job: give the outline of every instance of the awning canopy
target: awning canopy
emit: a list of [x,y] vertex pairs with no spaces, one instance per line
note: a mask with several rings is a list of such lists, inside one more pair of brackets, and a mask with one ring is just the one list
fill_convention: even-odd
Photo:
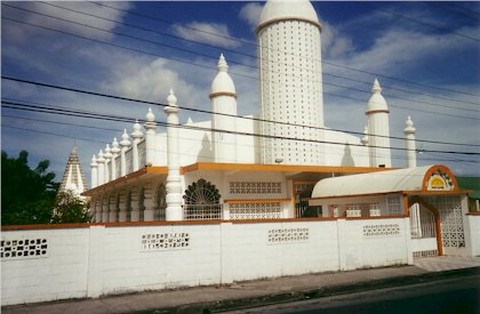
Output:
[[451,170],[447,167],[442,165],[431,165],[422,167],[390,170],[379,172],[350,175],[339,177],[323,179],[316,184],[312,192],[312,199],[366,195],[416,191],[421,192],[438,192],[442,191],[455,192],[459,191],[458,185],[455,177]]

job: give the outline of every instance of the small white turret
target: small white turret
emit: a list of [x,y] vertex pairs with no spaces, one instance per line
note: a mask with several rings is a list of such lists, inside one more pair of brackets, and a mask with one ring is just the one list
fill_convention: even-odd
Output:
[[138,121],[137,119],[133,126],[133,130],[131,134],[133,140],[132,141],[132,149],[133,171],[135,171],[139,170],[140,166],[139,155],[138,149],[138,145],[142,139],[143,138],[143,134],[141,130],[141,126]]
[[145,162],[146,166],[150,166],[154,165],[155,149],[155,136],[156,132],[155,132],[157,125],[155,121],[155,116],[153,113],[151,108],[149,108],[146,117],[146,122],[144,126],[146,130],[145,135]]
[[404,130],[405,138],[406,157],[407,161],[407,167],[410,168],[414,168],[417,166],[416,159],[416,149],[415,134],[416,130],[414,126],[410,116],[409,115],[406,121],[406,126]]
[[105,160],[104,155],[102,150],[100,150],[98,154],[98,156],[97,161],[99,166],[98,169],[98,175],[97,179],[98,185],[101,185],[105,183],[104,177],[105,171],[104,169],[105,165]]
[[382,89],[377,79],[375,79],[372,89],[372,94],[368,102],[366,111],[367,119],[369,153],[370,163],[370,167],[391,167],[390,135],[389,126],[389,112],[386,100],[381,93]]
[[117,171],[117,160],[116,160],[119,155],[120,151],[119,144],[117,141],[116,137],[114,137],[114,139],[112,143],[111,154],[112,152],[111,167],[111,180],[115,180],[117,177],[118,176]]
[[95,154],[94,154],[92,158],[90,166],[91,168],[91,188],[95,188],[98,184],[98,165],[97,160]]
[[105,182],[111,181],[110,180],[110,173],[109,164],[111,160],[112,156],[111,149],[108,143],[107,142],[104,155],[105,161],[105,167],[104,169],[105,173],[104,178]]
[[222,53],[217,64],[218,72],[212,83],[210,95],[211,103],[211,109],[213,113],[212,122],[212,135],[213,149],[216,162],[236,162],[236,119],[237,111],[236,90],[233,81],[228,73],[228,65]]
[[121,176],[125,176],[127,171],[126,158],[126,152],[130,146],[131,144],[130,139],[129,141],[129,136],[126,129],[125,128],[122,135],[122,139],[120,143],[121,147],[121,151],[120,153],[121,157],[120,159],[121,163],[120,170]]

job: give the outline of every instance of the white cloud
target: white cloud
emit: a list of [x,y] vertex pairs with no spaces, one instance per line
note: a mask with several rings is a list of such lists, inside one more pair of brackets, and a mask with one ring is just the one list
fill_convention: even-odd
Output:
[[187,40],[206,43],[223,47],[230,48],[234,48],[238,47],[242,44],[234,38],[232,36],[229,31],[227,26],[223,24],[214,23],[198,22],[193,22],[188,24],[182,25],[176,24],[172,26],[172,30],[176,35],[181,37]]
[[239,17],[245,21],[250,25],[254,27],[258,25],[259,20],[263,7],[264,6],[259,3],[257,3],[251,2],[242,7],[241,11],[240,9]]

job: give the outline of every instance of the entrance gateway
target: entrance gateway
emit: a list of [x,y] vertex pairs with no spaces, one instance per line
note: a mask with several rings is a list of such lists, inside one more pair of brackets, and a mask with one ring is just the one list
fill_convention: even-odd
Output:
[[422,167],[392,170],[324,179],[318,182],[313,189],[312,197],[309,201],[309,206],[321,206],[322,217],[336,217],[348,219],[370,219],[396,217],[409,217],[411,236],[411,250],[414,258],[444,255],[465,255],[467,246],[464,230],[465,216],[468,211],[467,191],[460,191],[455,176],[448,167],[441,165],[431,165]]

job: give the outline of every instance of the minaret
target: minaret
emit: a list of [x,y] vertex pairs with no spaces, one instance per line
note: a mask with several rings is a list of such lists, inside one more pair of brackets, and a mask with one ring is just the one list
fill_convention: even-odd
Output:
[[87,188],[85,177],[82,169],[80,163],[77,151],[77,147],[74,146],[69,156],[65,170],[62,179],[58,192],[64,192],[69,191],[78,196],[86,190]]
[[[261,133],[267,136],[263,141],[264,150],[263,155],[263,163],[273,163],[280,160],[287,164],[324,164],[324,154],[322,146],[314,141],[322,140],[323,134],[318,128],[324,127],[321,51],[321,26],[314,8],[308,0],[269,0],[264,6],[257,29],[258,54],[260,77],[260,95],[262,119],[266,120],[308,126],[298,127],[275,123],[263,122]],[[286,140],[278,137],[298,138],[298,140]],[[310,141],[301,141],[305,139]]]
[[213,149],[215,158],[215,162],[236,162],[236,122],[235,117],[237,114],[236,90],[233,81],[228,73],[228,65],[222,53],[217,64],[218,72],[212,83],[210,94],[211,106],[211,111],[213,112],[212,123],[212,133]]
[[391,167],[390,137],[389,126],[389,110],[385,99],[381,93],[382,89],[377,79],[375,79],[372,89],[372,94],[368,102],[366,113],[367,117],[367,127],[369,135],[368,141],[369,149],[370,167]]
[[416,130],[414,126],[410,116],[408,116],[408,118],[406,122],[406,126],[404,130],[405,138],[406,157],[407,163],[407,168],[414,168],[417,166],[416,159],[416,149],[415,134]]

